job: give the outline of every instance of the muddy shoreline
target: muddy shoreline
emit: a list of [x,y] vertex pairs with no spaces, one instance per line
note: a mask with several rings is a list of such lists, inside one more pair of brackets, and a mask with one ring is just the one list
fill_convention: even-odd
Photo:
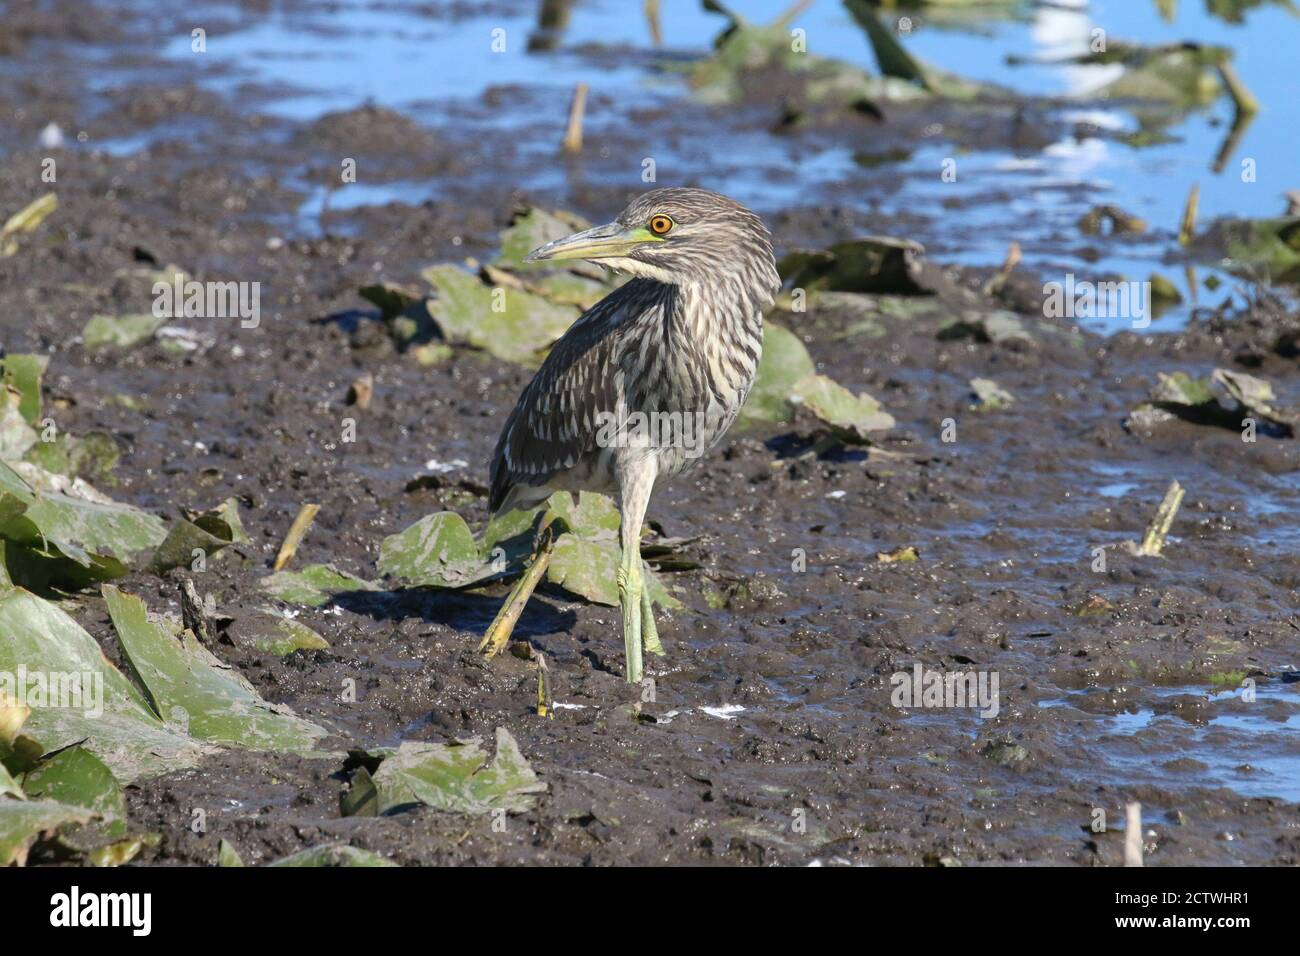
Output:
[[[1238,315],[1202,314],[1186,331],[1102,336],[1063,322],[1040,332],[1042,276],[1017,272],[1000,300],[1035,329],[1029,341],[991,342],[939,334],[992,272],[950,269],[932,308],[898,317],[881,301],[772,317],[803,335],[822,372],[877,397],[898,421],[873,454],[852,447],[807,455],[807,425],[732,433],[709,459],[654,501],[649,517],[668,535],[702,535],[686,552],[700,568],[666,576],[683,607],[660,624],[669,659],[652,665],[653,703],[623,684],[617,612],[543,587],[516,631],[548,657],[558,711],[538,718],[534,666],[509,655],[484,663],[473,650],[505,593],[400,592],[385,600],[300,611],[332,648],[279,657],[236,645],[216,649],[267,697],[335,730],[326,743],[336,751],[510,731],[550,791],[498,833],[487,820],[423,809],[380,818],[343,817],[344,761],[233,751],[127,789],[131,827],[161,836],[137,863],[212,865],[225,838],[253,865],[320,843],[347,842],[405,864],[1118,864],[1125,801],[1143,803],[1148,864],[1300,864],[1300,822],[1294,750],[1300,622],[1299,443],[1178,421],[1147,437],[1123,425],[1160,372],[1242,368],[1276,383],[1282,404],[1299,405],[1292,314],[1262,301]],[[65,432],[108,431],[123,451],[106,493],[166,517],[239,497],[252,542],[223,553],[195,583],[225,611],[264,602],[258,586],[301,502],[319,502],[321,514],[295,559],[374,578],[379,541],[435,510],[455,508],[478,530],[486,522],[485,471],[499,425],[530,372],[468,348],[429,368],[399,351],[357,289],[379,278],[410,283],[432,262],[488,258],[517,205],[551,197],[515,191],[511,174],[552,140],[542,123],[486,145],[473,123],[431,131],[378,107],[302,123],[259,112],[259,90],[231,97],[147,77],[174,68],[111,27],[113,5],[60,4],[1,51],[0,138],[31,145],[47,121],[91,140],[51,152],[11,145],[0,171],[0,210],[17,210],[41,190],[41,158],[57,158],[59,210],[37,239],[0,264],[0,329],[6,351],[50,353],[45,399]],[[140,311],[148,293],[132,270],[175,265],[200,279],[261,281],[262,324],[188,319],[200,347],[179,355],[155,340],[124,352],[90,354],[77,339],[91,314]],[[866,233],[943,235],[934,222],[881,221],[826,196],[765,211],[781,248],[818,247]],[[312,232],[301,229],[303,202],[359,141],[368,182],[445,176],[446,190],[421,202],[330,209]],[[969,710],[901,711],[892,705],[890,676],[915,666],[999,673],[1000,713],[983,721]],[[104,55],[139,59],[141,81],[93,95],[76,65],[47,85],[36,59],[80,19]],[[1140,535],[1171,478],[1189,489],[1165,558],[1133,558],[1114,545]],[[604,221],[635,191],[570,173],[574,211]],[[180,572],[131,574],[117,583],[159,611],[178,613]],[[653,135],[696,136],[718,114],[696,108],[637,114]],[[872,128],[876,149],[908,145],[933,118],[903,107]],[[96,140],[127,138],[162,126],[187,132],[147,151],[98,152]],[[1016,397],[1010,409],[972,412],[969,380],[990,377]],[[111,627],[101,599],[78,597],[75,618],[109,648]],[[634,157],[641,146],[609,126],[589,148]],[[376,392],[365,412],[346,405],[348,384],[368,372]],[[1256,681],[1258,701],[1219,692],[1233,673]],[[997,123],[972,123],[956,142],[1004,136]],[[409,492],[429,462],[466,462]],[[884,565],[875,555],[912,545],[919,561]],[[1089,828],[1098,807],[1115,823],[1105,834]],[[207,833],[188,828],[196,806],[206,811]],[[347,416],[357,418],[356,442],[339,440]],[[1105,572],[1091,569],[1099,545],[1108,546]]]

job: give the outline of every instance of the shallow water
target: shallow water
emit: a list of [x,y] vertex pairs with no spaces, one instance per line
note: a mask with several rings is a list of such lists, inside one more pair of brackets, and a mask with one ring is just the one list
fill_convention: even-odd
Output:
[[[1105,2],[1074,10],[1065,5],[1007,4],[1004,17],[913,18],[903,40],[914,53],[953,72],[1042,96],[1080,98],[1080,107],[1061,106],[1059,117],[1111,130],[1132,131],[1137,125],[1129,110],[1090,102],[1087,95],[1114,76],[1116,67],[1037,64],[1008,67],[1007,56],[1049,59],[1085,50],[1092,30],[1100,25],[1110,38],[1154,43],[1193,40],[1234,46],[1238,73],[1264,106],[1219,172],[1210,168],[1232,123],[1232,105],[1226,97],[1170,126],[1171,142],[1138,148],[1103,138],[1070,135],[1039,150],[987,149],[958,154],[941,143],[921,147],[892,168],[903,176],[904,187],[877,194],[863,181],[862,208],[889,219],[904,214],[932,220],[918,235],[943,259],[970,265],[997,265],[1012,241],[1020,242],[1026,265],[1053,277],[1083,266],[1061,243],[1078,239],[1076,221],[1096,202],[1112,202],[1150,222],[1148,235],[1122,243],[1102,243],[1087,271],[1143,280],[1156,271],[1173,281],[1187,301],[1155,318],[1155,329],[1178,328],[1196,304],[1214,305],[1229,293],[1205,289],[1206,268],[1189,280],[1172,239],[1190,186],[1199,183],[1201,218],[1278,215],[1283,191],[1294,188],[1294,130],[1300,126],[1300,82],[1292,63],[1300,19],[1277,4],[1248,11],[1243,24],[1229,24],[1194,4],[1179,4],[1172,24],[1162,20],[1153,2]],[[578,3],[551,52],[528,50],[536,25],[533,4],[493,5],[450,22],[425,16],[417,3],[347,1],[240,16],[224,3],[194,7],[194,23],[213,22],[206,55],[193,55],[189,36],[173,37],[165,48],[178,65],[197,68],[205,84],[232,95],[249,82],[273,91],[263,110],[299,121],[370,102],[397,108],[434,127],[467,109],[496,136],[539,120],[538,103],[561,124],[570,91],[579,80],[590,84],[594,98],[614,97],[620,109],[659,103],[683,93],[681,80],[650,69],[656,54],[684,58],[705,55],[723,22],[691,0],[663,4],[664,49],[655,52],[638,6],[612,0]],[[677,143],[647,143],[666,180],[703,182],[766,210],[815,202],[827,186],[870,179],[854,161],[854,149],[835,147],[797,156],[798,176],[790,177],[790,150],[772,136],[717,130],[705,153]],[[870,45],[841,5],[823,0],[798,18],[812,52],[876,69]],[[454,188],[440,179],[379,184],[355,183],[330,198],[335,209],[419,201]],[[517,185],[565,203],[574,184],[549,158],[539,157]],[[581,177],[637,187],[638,156],[615,166],[591,164]],[[486,90],[527,85],[527,107],[512,98],[485,112],[479,102]],[[778,15],[788,4],[759,0],[742,5],[748,18],[761,23]],[[297,226],[312,231],[325,193],[314,187]],[[957,158],[958,180],[936,188],[942,162]],[[1090,319],[1101,330],[1125,327],[1129,319]],[[588,115],[591,129],[608,121],[595,104]],[[141,136],[109,145],[112,149],[139,148]],[[1243,182],[1243,161],[1254,163],[1255,182]],[[504,51],[493,53],[494,31],[503,31]],[[960,217],[945,211],[953,199],[964,203]]]

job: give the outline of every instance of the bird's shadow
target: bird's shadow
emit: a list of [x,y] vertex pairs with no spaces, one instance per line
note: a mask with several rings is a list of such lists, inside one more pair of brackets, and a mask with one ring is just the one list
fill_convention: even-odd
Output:
[[[427,623],[444,625],[460,631],[484,633],[506,599],[479,593],[436,588],[411,587],[388,590],[361,590],[336,593],[324,607],[336,607],[379,621],[402,621],[417,617]],[[559,609],[542,593],[544,588],[539,588],[529,601],[514,630],[515,637],[524,638],[568,631],[576,625],[577,617],[573,611]]]
[[788,432],[771,437],[764,442],[765,446],[781,460],[798,459],[811,452],[815,454],[818,459],[839,462],[866,461],[870,456],[865,448],[839,441],[830,441],[821,435],[807,435],[794,432]]

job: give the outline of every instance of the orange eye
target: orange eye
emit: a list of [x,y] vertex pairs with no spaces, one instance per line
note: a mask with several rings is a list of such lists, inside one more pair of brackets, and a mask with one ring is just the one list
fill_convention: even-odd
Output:
[[673,228],[674,222],[670,217],[660,214],[652,217],[649,223],[649,229],[654,235],[661,236],[665,235]]

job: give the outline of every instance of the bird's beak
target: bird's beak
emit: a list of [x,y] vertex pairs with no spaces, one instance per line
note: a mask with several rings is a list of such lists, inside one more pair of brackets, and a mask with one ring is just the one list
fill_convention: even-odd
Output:
[[531,252],[524,260],[530,262],[549,260],[566,260],[583,259],[594,260],[623,257],[638,248],[650,243],[662,241],[647,229],[626,227],[616,221],[590,229],[551,242]]

